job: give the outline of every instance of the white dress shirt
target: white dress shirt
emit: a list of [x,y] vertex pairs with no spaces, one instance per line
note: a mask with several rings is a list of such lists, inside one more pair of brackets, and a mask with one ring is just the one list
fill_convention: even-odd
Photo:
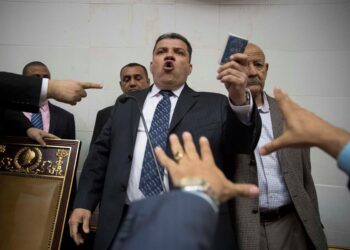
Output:
[[[139,200],[145,197],[139,189],[139,185],[141,174],[145,150],[147,142],[147,136],[142,122],[140,118],[137,134],[134,151],[127,191],[127,199],[126,203],[133,201]],[[145,118],[146,123],[148,131],[150,129],[154,113],[157,106],[159,102],[163,97],[160,93],[159,95],[160,89],[154,84],[152,88],[148,94],[145,100],[142,111]],[[179,89],[172,91],[173,95],[170,97],[171,107],[170,113],[169,126],[173,115],[175,107],[184,85],[182,85]],[[169,185],[168,174],[166,170],[164,173],[164,182],[167,190],[169,190]]]
[[281,170],[280,164],[276,152],[264,156],[260,155],[258,148],[270,142],[274,139],[271,117],[270,109],[265,92],[263,95],[264,105],[258,108],[262,123],[261,135],[256,149],[255,150],[255,155],[257,167],[258,175],[258,179],[260,192],[259,197],[259,204],[260,208],[272,209],[280,207],[291,203],[291,201]]

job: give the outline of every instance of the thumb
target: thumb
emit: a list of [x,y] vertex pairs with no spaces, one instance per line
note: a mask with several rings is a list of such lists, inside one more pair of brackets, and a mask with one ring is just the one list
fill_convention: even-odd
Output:
[[83,219],[83,229],[84,233],[88,234],[89,232],[89,220],[90,220],[89,216],[84,216]]
[[270,143],[266,144],[259,149],[259,153],[262,155],[267,155],[283,147],[284,147],[284,136],[280,136],[272,141]]
[[259,189],[256,185],[250,184],[233,184],[232,189],[232,197],[230,198],[239,197],[249,197],[247,198],[257,197],[259,194]]
[[34,138],[41,146],[46,146],[46,142],[45,142],[41,133],[39,133],[35,135]]

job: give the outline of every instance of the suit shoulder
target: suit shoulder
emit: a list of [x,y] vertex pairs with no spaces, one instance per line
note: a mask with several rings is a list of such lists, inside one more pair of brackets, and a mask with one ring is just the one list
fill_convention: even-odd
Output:
[[223,98],[227,99],[227,96],[224,95],[219,93],[207,92],[195,92],[202,96],[206,97],[215,98]]
[[100,115],[104,116],[102,115],[107,114],[109,115],[111,112],[114,106],[109,106],[107,107],[102,109],[97,112],[97,116],[102,116]]
[[50,112],[56,112],[61,114],[59,115],[75,116],[72,113],[58,106],[51,103],[49,103]]
[[200,101],[203,101],[209,104],[210,103],[212,103],[214,106],[214,103],[220,103],[225,105],[228,104],[228,97],[224,95],[219,93],[203,92],[195,92]]

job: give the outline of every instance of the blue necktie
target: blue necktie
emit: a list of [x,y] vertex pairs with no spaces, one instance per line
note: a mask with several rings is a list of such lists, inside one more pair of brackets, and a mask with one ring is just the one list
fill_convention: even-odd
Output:
[[[155,111],[152,121],[150,131],[150,137],[153,147],[160,146],[164,151],[166,147],[168,134],[170,114],[171,105],[170,98],[173,94],[171,91],[160,91],[160,93],[163,97],[158,104]],[[162,193],[162,183],[160,180],[157,168],[154,159],[152,155],[152,150],[149,145],[149,143],[147,143],[145,154],[143,162],[140,181],[139,188],[143,194],[147,197],[156,195]],[[162,166],[158,163],[160,169],[161,179],[164,175],[164,170]]]
[[31,118],[31,122],[34,126],[35,127],[39,129],[43,129],[43,125],[42,116],[40,112],[36,113],[33,113]]

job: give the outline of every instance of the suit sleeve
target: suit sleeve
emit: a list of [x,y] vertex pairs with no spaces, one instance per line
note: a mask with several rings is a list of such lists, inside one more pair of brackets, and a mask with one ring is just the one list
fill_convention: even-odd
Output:
[[146,250],[157,249],[165,249],[169,250],[188,249],[194,250],[205,249],[210,249],[214,235],[215,227],[217,220],[217,215],[208,202],[201,198],[192,194],[180,191],[173,191],[163,195],[132,203],[130,209],[116,241],[112,244],[112,250],[121,250],[142,249]]
[[228,154],[233,154],[242,153],[249,154],[253,152],[259,140],[261,131],[261,119],[259,114],[255,103],[254,102],[251,118],[251,125],[248,126],[242,123],[228,104],[226,108],[227,115],[225,132],[225,136],[223,139],[225,142],[226,147],[225,148],[225,152]]
[[94,126],[93,133],[91,141],[91,144],[95,141],[97,137],[100,133],[104,125],[101,121],[102,117],[102,113],[103,112],[99,111],[96,116],[95,124]]
[[19,75],[11,73],[4,72],[0,72],[0,103],[2,108],[6,108],[11,109],[32,112],[37,112],[39,109],[39,105],[41,89],[42,79],[34,77],[26,77]]
[[84,208],[93,211],[96,207],[101,198],[105,177],[107,167],[109,159],[109,155],[111,144],[112,120],[109,118],[97,141],[92,145],[90,147],[89,153],[85,161],[81,175],[79,181],[78,190],[74,204],[74,208]]
[[76,139],[75,121],[74,116],[73,114],[69,114],[69,116],[67,128],[68,134],[67,139],[72,139],[72,140]]
[[29,119],[21,112],[19,111],[9,110],[5,110],[4,113],[4,130],[7,136],[25,136],[26,138],[27,134],[26,131],[33,126]]

